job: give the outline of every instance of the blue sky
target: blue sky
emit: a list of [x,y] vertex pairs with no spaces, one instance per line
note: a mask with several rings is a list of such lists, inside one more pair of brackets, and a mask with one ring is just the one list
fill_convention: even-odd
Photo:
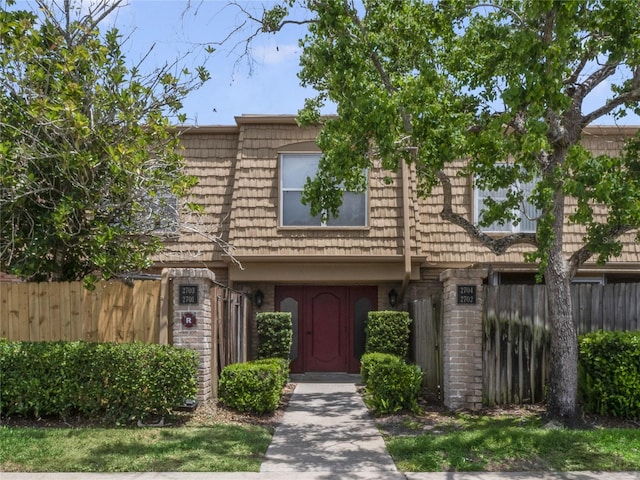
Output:
[[[248,65],[249,57],[239,58],[245,46],[238,43],[255,31],[255,25],[248,25],[221,46],[215,44],[216,52],[210,56],[206,65],[213,78],[201,88],[189,96],[184,106],[191,124],[206,125],[235,124],[234,116],[245,114],[294,114],[304,105],[304,99],[314,93],[301,87],[297,75],[300,51],[297,40],[305,33],[305,28],[293,26],[276,35],[260,35],[253,41],[251,55],[252,65]],[[150,64],[172,60],[190,52],[186,60],[187,65],[197,64],[203,59],[202,48],[205,43],[222,41],[245,20],[243,13],[225,0],[191,0],[191,8],[186,8],[188,1],[129,0],[128,5],[118,11],[115,21],[122,32],[130,32],[131,36],[125,50],[133,61],[150,46],[155,44]],[[268,1],[241,2],[247,10],[259,17],[263,6],[274,5]],[[330,110],[324,113],[335,113]]]
[[[291,25],[276,35],[260,34],[252,43],[252,65],[248,66],[248,58],[238,58],[245,45],[237,44],[256,30],[254,25],[247,25],[216,50],[205,63],[213,77],[201,89],[191,94],[184,103],[184,110],[188,117],[187,123],[201,125],[233,125],[235,116],[246,114],[294,114],[304,105],[304,99],[314,93],[301,87],[296,74],[299,68],[299,54],[298,39],[304,35],[307,27]],[[155,46],[145,62],[149,68],[186,56],[179,63],[189,66],[200,64],[204,59],[203,46],[208,43],[220,42],[245,21],[246,17],[237,6],[229,5],[228,0],[125,0],[124,4],[108,20],[116,24],[124,36],[129,36],[124,49],[130,61],[135,62]],[[263,7],[272,6],[275,2],[271,0],[256,1],[236,0],[248,11],[259,17]],[[591,96],[596,106],[608,95],[607,85],[603,84]],[[628,115],[618,124],[640,125],[640,118]],[[598,124],[614,124],[613,119],[599,119]],[[330,106],[322,113],[335,113],[334,107]],[[23,6],[27,0],[20,0],[17,6]]]

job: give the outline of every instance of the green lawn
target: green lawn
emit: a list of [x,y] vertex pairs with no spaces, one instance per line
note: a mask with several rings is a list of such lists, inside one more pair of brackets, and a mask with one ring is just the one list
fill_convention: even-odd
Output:
[[[456,415],[449,421],[426,427],[419,419],[405,422],[405,432],[397,435],[384,434],[388,449],[401,471],[568,471],[586,470],[599,471],[613,471],[640,470],[640,429],[627,428],[609,429],[570,430],[558,428],[545,428],[536,416],[522,418],[506,417],[487,417],[467,415]],[[410,434],[412,428],[416,433]]]
[[0,427],[0,471],[65,471],[88,472],[203,471],[221,472],[234,471],[258,471],[263,457],[270,442],[271,432],[264,427],[219,424],[205,427],[140,428],[30,428]]
[[[538,416],[486,416],[461,414],[451,416],[441,415],[434,421],[426,416],[400,417],[395,429],[383,430],[389,451],[401,471],[566,471],[584,470],[605,471],[640,470],[640,428],[597,428],[589,430],[546,429]],[[217,424],[156,428],[48,428],[0,427],[0,471],[82,471],[86,472],[197,471],[258,471],[271,437],[270,429],[260,426],[221,423]]]

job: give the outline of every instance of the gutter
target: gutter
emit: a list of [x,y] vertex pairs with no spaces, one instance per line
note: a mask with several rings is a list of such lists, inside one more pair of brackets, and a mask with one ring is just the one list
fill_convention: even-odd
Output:
[[404,273],[401,288],[398,297],[398,303],[402,303],[410,280],[412,267],[411,242],[410,234],[409,189],[409,165],[403,161],[401,169],[402,173],[402,198],[403,208],[404,246]]

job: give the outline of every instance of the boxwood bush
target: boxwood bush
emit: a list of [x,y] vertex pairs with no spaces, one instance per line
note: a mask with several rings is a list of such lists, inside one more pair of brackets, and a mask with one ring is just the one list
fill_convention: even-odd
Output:
[[65,418],[71,415],[78,415],[91,419],[98,419],[110,423],[121,423],[169,414],[174,408],[183,404],[185,400],[195,398],[197,391],[197,372],[198,360],[196,352],[164,345],[136,343],[128,344],[76,342],[10,342],[3,339],[0,343],[0,409],[3,416],[17,415],[35,418],[43,416]]
[[388,354],[373,353],[363,355],[361,362],[366,391],[365,400],[369,407],[378,413],[393,413],[403,410],[418,411],[418,398],[421,388],[423,374],[418,366],[408,364],[400,357]]
[[258,338],[258,358],[262,359],[276,357],[289,359],[292,345],[292,317],[290,312],[261,312],[256,315],[256,322]]
[[372,353],[367,353],[362,356],[360,361],[361,365],[361,380],[363,384],[367,384],[371,369],[375,365],[382,363],[396,363],[400,358],[396,356],[391,354],[374,352]]
[[288,360],[285,375],[283,371],[285,363],[280,359],[265,359],[256,361],[232,364],[224,368],[221,374],[219,382],[219,399],[222,404],[237,411],[261,414],[273,412],[278,406],[284,384],[288,375]]
[[606,414],[626,418],[640,418],[640,332],[598,331],[580,337],[579,356],[579,389],[585,411],[601,414]]
[[390,311],[371,311],[368,315],[368,321],[366,327],[366,342],[365,353],[385,353],[395,355],[404,359],[408,357],[409,348],[410,328],[411,321],[408,312]]
[[288,383],[289,379],[289,372],[290,362],[288,359],[276,357],[261,359],[255,360],[251,363],[259,364],[273,365],[277,367],[277,375],[279,384],[283,387]]

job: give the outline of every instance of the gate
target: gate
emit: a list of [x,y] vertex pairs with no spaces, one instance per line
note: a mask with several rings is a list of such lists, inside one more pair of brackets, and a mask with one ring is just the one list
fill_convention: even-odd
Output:
[[442,335],[442,316],[443,312],[441,295],[432,295],[425,298],[409,302],[408,309],[412,322],[411,343],[412,359],[424,371],[423,384],[425,390],[437,400],[441,400],[441,370],[443,362]]

